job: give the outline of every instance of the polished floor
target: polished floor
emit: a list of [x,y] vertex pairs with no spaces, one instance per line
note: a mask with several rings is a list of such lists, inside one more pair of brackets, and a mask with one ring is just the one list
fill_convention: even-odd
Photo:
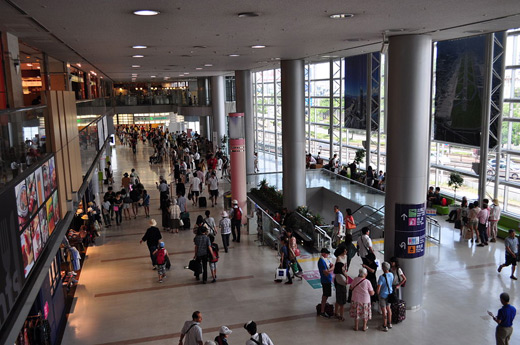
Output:
[[[317,254],[304,253],[301,263],[307,278],[292,285],[274,284],[273,277],[277,262],[276,252],[269,248],[260,246],[254,236],[248,236],[243,228],[241,243],[233,243],[228,254],[221,252],[217,275],[217,283],[203,285],[196,282],[191,272],[183,268],[193,256],[193,236],[188,230],[177,234],[163,233],[163,239],[172,258],[172,268],[164,282],[159,284],[150,262],[146,245],[138,243],[149,222],[142,213],[137,219],[123,221],[122,226],[104,230],[96,245],[88,249],[88,256],[81,273],[75,301],[68,320],[62,344],[177,344],[184,321],[189,319],[193,310],[200,310],[203,315],[202,327],[205,341],[214,339],[221,325],[227,325],[233,331],[229,339],[230,344],[244,344],[249,337],[242,325],[250,319],[259,323],[259,332],[267,332],[275,344],[423,344],[427,345],[452,344],[463,345],[494,344],[494,322],[486,315],[486,310],[497,311],[500,306],[498,295],[505,290],[512,296],[512,304],[519,307],[517,283],[509,279],[510,269],[506,267],[500,275],[495,268],[503,261],[504,249],[503,240],[482,249],[460,239],[459,232],[438,216],[443,227],[441,244],[429,243],[426,252],[424,303],[419,310],[407,312],[407,320],[386,333],[377,329],[381,322],[381,315],[374,313],[367,332],[352,331],[353,321],[346,315],[346,322],[316,317],[315,308],[321,297],[321,290],[313,288],[312,281],[316,268]],[[159,222],[158,195],[155,185],[159,175],[169,175],[167,164],[150,166],[147,161],[151,151],[148,146],[140,146],[135,158],[128,147],[117,146],[113,153],[112,160],[117,186],[123,173],[135,166],[152,197],[151,213]],[[191,205],[189,209],[192,221],[205,210]],[[208,208],[217,220],[222,207],[221,197],[217,206]],[[353,262],[350,276],[354,277],[361,261],[356,257]],[[520,330],[515,330],[510,344],[520,344]],[[229,190],[230,186],[221,179],[220,192]],[[376,249],[382,249],[382,242],[377,240]],[[334,303],[334,296],[328,300]]]

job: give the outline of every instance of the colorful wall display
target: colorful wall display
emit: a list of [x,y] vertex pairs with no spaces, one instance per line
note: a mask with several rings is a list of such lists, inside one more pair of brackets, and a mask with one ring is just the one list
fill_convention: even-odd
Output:
[[37,187],[36,182],[35,173],[31,173],[26,179],[27,193],[28,203],[28,207],[29,215],[31,216],[35,214],[37,210],[40,205],[38,202],[37,191]]
[[48,226],[49,232],[49,236],[52,235],[53,232],[55,227],[54,214],[53,201],[51,196],[47,201],[46,203],[47,219]]
[[[486,35],[480,35],[467,38],[437,42],[436,77],[435,111],[434,118],[434,139],[439,141],[462,144],[476,147],[480,146],[481,121],[483,113],[484,95],[486,64],[485,58],[486,50]],[[498,141],[490,135],[489,147],[495,147]],[[498,128],[495,124],[490,127],[490,132],[496,137]],[[501,58],[500,63],[504,63]]]
[[35,171],[36,181],[36,188],[38,199],[38,205],[41,205],[45,201],[44,186],[42,170],[42,167],[40,167]]
[[15,188],[18,219],[19,229],[22,230],[27,224],[30,218],[27,191],[26,180],[22,180]]
[[[371,118],[367,114],[367,101],[368,83],[372,83],[373,98],[378,99],[378,92],[380,80],[380,70],[379,65],[380,57],[380,53],[373,53],[378,55],[369,54],[359,55],[345,58],[345,112],[344,123],[346,128],[359,129],[366,130],[366,125],[367,118]],[[371,130],[377,130],[379,126],[379,111],[372,113]],[[369,81],[368,67],[368,62],[372,59],[372,75]]]
[[52,188],[51,184],[51,180],[49,170],[49,163],[48,161],[43,164],[41,168],[42,170],[43,181],[44,189],[44,200],[48,198],[51,194]]
[[24,277],[28,276],[34,264],[34,254],[32,244],[32,236],[30,227],[27,227],[20,235],[21,246],[22,258],[24,270]]
[[47,218],[46,211],[46,207],[42,207],[39,212],[39,218],[41,233],[42,245],[46,244],[47,241],[49,236],[49,232]]

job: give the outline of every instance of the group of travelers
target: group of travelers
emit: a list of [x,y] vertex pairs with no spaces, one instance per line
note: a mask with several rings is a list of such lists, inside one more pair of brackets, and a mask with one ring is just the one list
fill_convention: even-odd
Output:
[[[192,313],[192,319],[185,322],[182,328],[179,343],[181,345],[228,345],[228,337],[233,333],[227,326],[221,326],[219,329],[219,334],[214,338],[214,342],[210,340],[203,342],[203,334],[201,326],[202,320],[202,314],[199,310]],[[246,330],[250,337],[245,344],[248,345],[274,345],[274,344],[267,333],[259,333],[256,322],[252,321],[249,321],[242,326]]]
[[[392,328],[392,303],[396,303],[401,298],[400,289],[406,282],[406,277],[403,272],[396,257],[392,257],[389,262],[385,262],[380,266],[383,272],[377,279],[377,272],[379,268],[379,263],[375,255],[370,237],[370,231],[368,227],[362,228],[362,234],[357,241],[357,248],[353,245],[351,235],[347,234],[344,242],[339,245],[335,252],[336,259],[334,265],[329,259],[330,251],[326,248],[322,248],[318,266],[323,293],[319,311],[321,316],[328,318],[334,317],[344,322],[344,307],[346,303],[350,303],[349,316],[354,319],[354,331],[359,330],[359,321],[363,320],[362,330],[366,332],[368,322],[372,317],[372,310],[375,306],[381,312],[383,319],[381,330],[386,331]],[[362,264],[355,279],[349,283],[347,274],[350,268],[350,263],[356,253],[361,257]],[[326,311],[328,297],[332,296],[332,287],[333,283],[336,291],[336,301],[333,316]],[[347,299],[347,288],[349,284],[349,291]]]

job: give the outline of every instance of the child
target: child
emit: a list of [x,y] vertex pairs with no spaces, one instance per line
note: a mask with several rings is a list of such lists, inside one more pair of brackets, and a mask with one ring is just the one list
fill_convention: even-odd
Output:
[[211,272],[212,278],[213,278],[212,283],[215,283],[217,277],[216,272],[217,264],[219,257],[218,253],[219,249],[218,243],[214,243],[215,237],[211,234],[207,237],[209,237],[211,243],[211,247],[213,251],[213,255],[212,257],[210,256],[209,264]]
[[159,283],[162,283],[164,278],[166,277],[165,271],[166,261],[168,254],[167,249],[166,251],[164,242],[159,242],[159,248],[154,251],[152,255],[156,255],[157,270],[159,278]]

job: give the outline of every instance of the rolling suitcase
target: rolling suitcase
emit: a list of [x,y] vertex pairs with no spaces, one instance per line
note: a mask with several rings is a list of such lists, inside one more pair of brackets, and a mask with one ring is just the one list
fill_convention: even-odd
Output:
[[181,213],[181,220],[182,220],[184,225],[184,229],[189,229],[191,228],[191,224],[188,212],[185,212]]
[[392,323],[395,324],[399,323],[406,319],[406,304],[404,300],[399,300],[395,303],[391,304],[392,318]]
[[199,205],[199,207],[203,208],[207,207],[207,201],[206,197],[201,197],[203,196],[199,197],[198,201]]

